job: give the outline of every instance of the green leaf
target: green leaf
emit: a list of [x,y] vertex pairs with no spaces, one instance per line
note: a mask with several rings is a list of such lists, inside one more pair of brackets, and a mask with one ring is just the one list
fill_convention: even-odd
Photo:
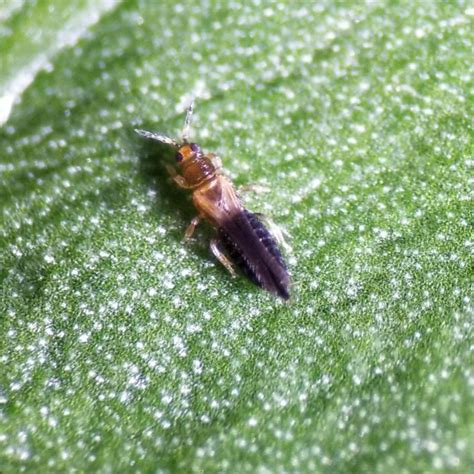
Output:
[[[0,3],[0,177],[1,221],[0,467],[1,472],[396,472],[467,472],[473,461],[472,285],[473,23],[474,10],[470,2],[275,2],[15,1]],[[232,279],[207,250],[213,227],[201,224],[192,243],[182,243],[183,232],[195,212],[188,192],[175,188],[163,168],[173,162],[169,151],[134,135],[133,128],[145,128],[178,137],[190,97],[197,96],[192,139],[222,156],[225,172],[239,185],[259,183],[271,188],[269,193],[244,196],[249,209],[267,214],[289,233],[292,252],[285,255],[292,275],[291,299],[287,305],[243,279]]]

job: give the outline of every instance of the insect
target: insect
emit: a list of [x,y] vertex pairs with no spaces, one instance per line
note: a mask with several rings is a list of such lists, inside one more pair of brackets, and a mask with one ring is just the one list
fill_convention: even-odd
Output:
[[228,178],[222,174],[221,159],[213,153],[205,153],[198,144],[188,142],[193,110],[193,103],[187,111],[181,143],[165,135],[144,130],[135,129],[139,135],[171,146],[176,149],[176,160],[181,170],[181,175],[170,165],[165,166],[178,186],[192,191],[192,198],[198,214],[191,222],[185,232],[185,238],[189,239],[193,234],[196,227],[201,220],[207,220],[217,231],[217,236],[211,240],[210,247],[215,256],[234,277],[236,275],[235,266],[253,282],[264,289],[286,300],[289,296],[289,275],[276,241],[283,243],[282,235],[277,231],[273,237],[257,215],[245,209],[238,196],[234,187]]

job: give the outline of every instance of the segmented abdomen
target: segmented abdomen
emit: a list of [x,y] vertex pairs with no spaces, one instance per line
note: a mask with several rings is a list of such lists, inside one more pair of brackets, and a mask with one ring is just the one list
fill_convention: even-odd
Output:
[[273,237],[258,218],[246,209],[230,218],[219,227],[218,232],[219,240],[230,258],[249,279],[261,287],[285,299],[289,299],[289,276],[282,256]]

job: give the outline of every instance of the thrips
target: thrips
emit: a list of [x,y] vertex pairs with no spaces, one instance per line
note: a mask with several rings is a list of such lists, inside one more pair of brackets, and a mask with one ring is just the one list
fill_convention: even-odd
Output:
[[250,212],[244,208],[230,180],[222,174],[220,159],[214,154],[204,152],[199,145],[188,141],[193,109],[192,103],[187,111],[181,144],[165,135],[144,130],[135,130],[139,135],[170,145],[176,149],[176,160],[182,170],[179,175],[173,167],[167,166],[168,171],[179,187],[191,190],[194,204],[198,212],[197,216],[192,220],[185,233],[185,238],[190,238],[201,219],[206,219],[217,231],[217,236],[211,240],[210,246],[213,253],[231,274],[235,276],[235,267],[239,268],[249,279],[262,288],[286,300],[289,296],[289,288],[290,280],[286,265],[278,248],[275,237],[282,243],[281,234],[277,231],[273,237],[256,214]]

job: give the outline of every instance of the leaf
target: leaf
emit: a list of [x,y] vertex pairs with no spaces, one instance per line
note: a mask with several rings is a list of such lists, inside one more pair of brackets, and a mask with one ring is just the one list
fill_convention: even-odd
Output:
[[[4,125],[0,131],[2,223],[0,237],[2,261],[0,408],[0,463],[3,471],[176,472],[466,472],[473,461],[472,312],[472,207],[473,11],[468,2],[365,2],[303,2],[289,3],[80,1],[2,2],[0,18],[0,101]],[[222,156],[225,170],[237,185],[260,183],[270,188],[269,194],[245,196],[248,209],[268,214],[291,235],[292,300],[286,305],[242,278],[232,280],[207,250],[213,228],[202,224],[193,243],[182,243],[183,231],[194,214],[189,195],[173,186],[163,167],[173,162],[168,150],[135,136],[134,127],[179,136],[187,103],[197,97],[192,139]]]

